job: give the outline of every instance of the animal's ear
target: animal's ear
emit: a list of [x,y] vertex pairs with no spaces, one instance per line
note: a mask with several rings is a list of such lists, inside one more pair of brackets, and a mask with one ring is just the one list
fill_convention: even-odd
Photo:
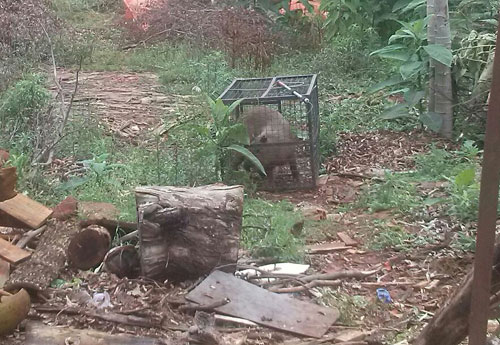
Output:
[[264,134],[262,137],[261,135],[260,142],[262,143],[266,143],[267,142],[267,138]]

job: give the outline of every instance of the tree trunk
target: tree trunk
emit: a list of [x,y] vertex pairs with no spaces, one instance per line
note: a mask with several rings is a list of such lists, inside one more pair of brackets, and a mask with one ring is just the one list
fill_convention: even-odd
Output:
[[68,247],[68,257],[73,267],[83,270],[87,270],[100,264],[103,260],[111,245],[111,237],[109,231],[104,227],[97,225],[90,225],[80,231],[72,237]]
[[165,187],[141,187],[136,189],[136,195],[140,241],[140,257],[142,274],[147,277],[159,280],[183,280],[196,278],[209,273],[216,267],[226,271],[234,271],[238,253],[243,204],[243,188],[239,186],[226,186],[218,184],[193,188]]
[[[472,290],[472,283],[473,271],[471,270],[464,279],[463,283],[442,308],[436,313],[432,319],[412,343],[414,345],[456,345],[465,339],[468,333],[469,319]],[[500,245],[497,244],[495,248],[495,258],[492,272],[491,295],[500,291]]]
[[[453,98],[452,89],[451,68],[437,61],[431,60],[431,66],[435,67],[431,71],[431,80],[434,79],[433,84],[434,88],[431,88],[430,93],[435,96],[429,98],[434,104],[434,113],[441,115],[442,123],[440,132],[443,137],[448,138],[452,138],[453,124]],[[439,44],[451,50],[451,36],[449,23],[448,0],[429,0],[433,1],[434,9],[434,13],[431,18],[428,31],[432,33],[433,44]]]
[[53,279],[57,278],[59,274],[64,267],[67,257],[66,252],[72,235],[76,233],[78,229],[74,223],[70,222],[64,222],[54,219],[50,219],[47,223],[47,229],[41,237],[35,253],[27,260],[18,265],[9,278],[5,285],[5,290],[10,290],[20,288],[25,288],[30,290],[41,291],[45,290],[50,284]]
[[26,345],[63,345],[68,344],[93,345],[97,344],[108,345],[151,345],[168,344],[157,339],[146,337],[121,334],[111,334],[90,329],[61,328],[59,327],[48,326],[38,322],[28,322],[26,329]]
[[492,51],[489,56],[486,64],[471,94],[471,107],[475,113],[476,111],[482,113],[485,118],[486,116],[486,102],[489,97],[489,93],[491,85],[493,74],[493,64],[496,52]]
[[[427,30],[427,40],[429,45],[435,44],[436,40],[435,38],[437,34],[435,10],[435,0],[427,0],[427,16],[429,19]],[[429,81],[428,104],[428,113],[435,113],[435,92],[436,88],[435,83],[435,65],[433,59],[429,59]]]

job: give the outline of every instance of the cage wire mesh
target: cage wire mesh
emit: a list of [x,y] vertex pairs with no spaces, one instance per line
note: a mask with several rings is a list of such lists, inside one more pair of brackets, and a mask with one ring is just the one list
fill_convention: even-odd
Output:
[[[268,176],[259,187],[260,189],[275,190],[305,189],[315,187],[319,166],[319,115],[317,75],[284,76],[261,78],[235,79],[219,97],[227,106],[240,99],[244,99],[233,115],[235,121],[241,121],[246,125],[250,139],[250,149],[261,162],[265,169]],[[292,90],[279,85],[276,81],[280,81]],[[296,92],[304,97],[298,98],[292,91]]]

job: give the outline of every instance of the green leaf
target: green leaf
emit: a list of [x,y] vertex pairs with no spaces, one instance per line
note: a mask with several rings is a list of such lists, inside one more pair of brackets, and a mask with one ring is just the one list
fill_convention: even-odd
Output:
[[64,191],[68,190],[72,190],[86,183],[90,180],[90,177],[86,176],[82,177],[75,177],[70,179],[66,182],[59,185],[58,188],[59,189]]
[[431,58],[449,67],[451,67],[453,56],[451,50],[441,45],[437,44],[433,44],[431,45],[423,46],[423,48]]
[[415,9],[425,4],[426,2],[426,0],[412,0],[402,11],[402,13],[404,13]]
[[475,171],[473,168],[469,168],[462,171],[455,177],[455,184],[459,187],[463,188],[464,187],[470,186],[475,180]]
[[414,0],[398,0],[393,6],[392,11],[395,12],[396,12],[407,7],[409,4],[409,3],[413,1]]
[[241,123],[239,123],[227,128],[225,135],[224,142],[227,143],[236,143],[242,145],[248,145],[251,143],[250,142],[247,129],[245,125]]
[[240,104],[244,99],[239,99],[235,101],[228,107],[227,113],[232,113]]
[[54,279],[50,284],[51,287],[54,288],[59,288],[61,287],[66,283],[65,280],[58,278],[56,279]]
[[409,111],[407,105],[403,103],[387,108],[381,115],[381,118],[387,120],[405,117],[409,117]]
[[227,108],[227,107],[220,98],[218,99],[217,99],[213,108],[212,109],[212,116],[215,122],[217,127],[219,127],[223,122],[226,116]]
[[446,201],[446,198],[428,198],[424,200],[424,205],[429,206],[435,205],[436,204],[441,203]]
[[425,95],[425,91],[419,90],[410,90],[404,94],[404,96],[406,103],[409,106],[407,107],[412,107],[416,105],[420,100],[422,100]]
[[243,100],[244,99],[240,99],[235,101],[226,109],[226,113],[224,117],[224,124],[227,124],[228,122],[229,115],[238,107]]
[[420,61],[411,61],[413,62],[408,62],[400,66],[400,73],[403,79],[406,80],[412,77],[417,74],[424,69],[424,63]]
[[247,158],[254,166],[258,168],[260,172],[266,175],[265,169],[264,168],[261,163],[255,155],[247,149],[241,146],[237,145],[231,145],[226,148],[235,151],[241,154]]
[[393,44],[395,45],[390,45],[370,53],[370,56],[375,55],[385,58],[393,59],[401,61],[408,61],[411,55],[408,51],[408,49],[405,45]]
[[428,113],[421,114],[420,119],[423,124],[427,127],[433,131],[437,132],[441,129],[442,123],[442,117],[437,113],[432,112],[428,112]]
[[367,91],[368,95],[379,91],[392,86],[397,85],[403,82],[403,80],[399,75],[390,79],[379,83],[369,88]]
[[416,39],[415,35],[411,34],[406,31],[399,30],[389,38],[388,43],[390,44],[397,40],[401,39],[405,39],[410,38],[414,40]]

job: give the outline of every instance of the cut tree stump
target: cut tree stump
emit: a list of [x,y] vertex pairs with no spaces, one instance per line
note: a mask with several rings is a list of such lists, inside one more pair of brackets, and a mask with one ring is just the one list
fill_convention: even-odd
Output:
[[134,336],[122,334],[110,334],[105,332],[101,332],[90,329],[78,329],[66,327],[64,328],[45,325],[39,322],[29,322],[26,326],[26,345],[63,345],[68,344],[91,345],[99,344],[104,345],[153,345],[168,344],[167,342],[154,338],[139,336]]
[[11,274],[5,285],[5,290],[9,291],[18,288],[24,288],[37,291],[43,291],[48,287],[53,279],[57,278],[59,274],[64,267],[67,257],[66,253],[72,235],[76,233],[79,229],[71,222],[64,222],[54,219],[50,219],[47,223],[47,228],[41,237],[36,250],[31,257],[31,258],[21,263]]
[[6,168],[0,168],[0,201],[4,201],[12,198],[16,196],[15,188],[17,183],[17,176],[15,167],[10,167]]
[[84,270],[87,270],[100,264],[103,260],[111,245],[111,236],[108,230],[104,227],[97,225],[91,225],[77,232],[71,239],[68,248],[68,257],[73,267]]
[[139,224],[141,272],[143,276],[162,281],[166,279],[177,280],[193,279],[209,273],[216,267],[227,272],[234,272],[236,265],[238,254],[243,205],[243,186],[228,186],[218,184],[191,188],[167,187],[140,187],[135,189]]
[[[464,279],[460,286],[441,309],[435,315],[412,343],[414,345],[456,345],[462,342],[468,334],[469,319],[471,299],[473,270],[471,270]],[[491,294],[495,294],[500,291],[500,256],[500,244],[496,244],[495,249],[495,257],[492,271]]]

